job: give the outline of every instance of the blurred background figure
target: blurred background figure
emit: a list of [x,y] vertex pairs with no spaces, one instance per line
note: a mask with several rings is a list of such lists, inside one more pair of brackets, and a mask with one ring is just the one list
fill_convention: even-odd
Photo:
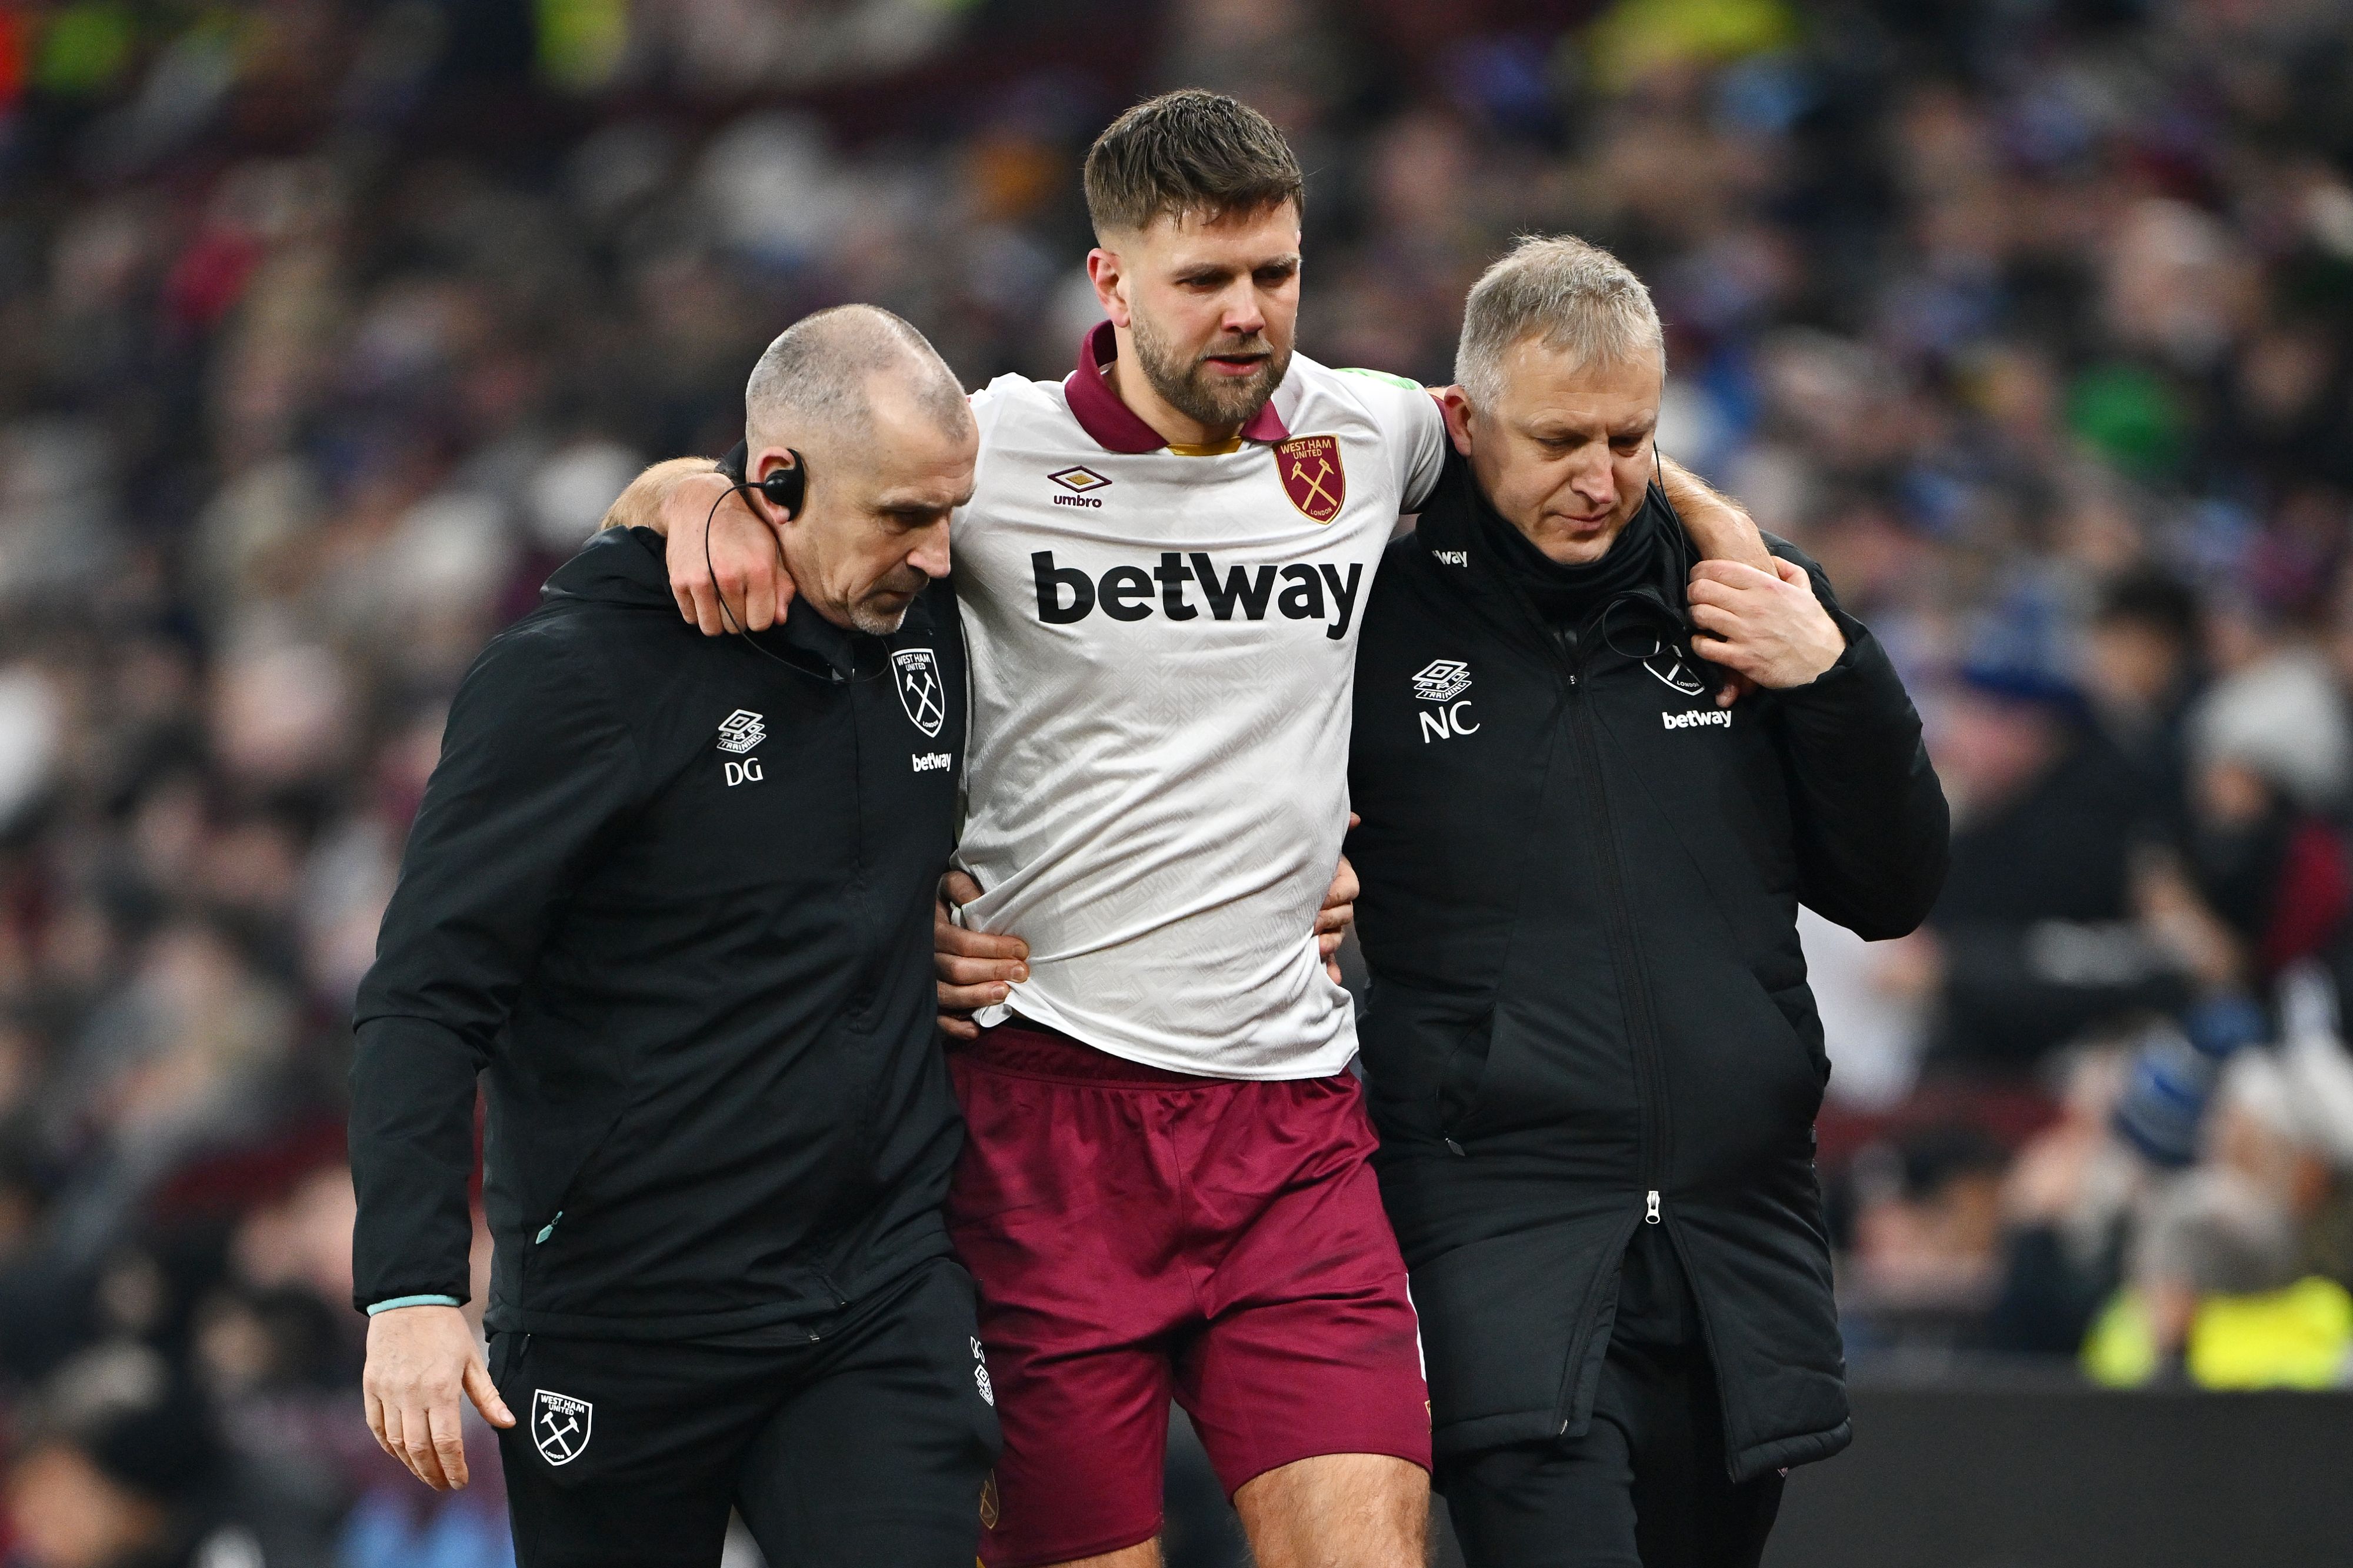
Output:
[[177,1381],[164,1358],[142,1347],[112,1346],[84,1352],[58,1371],[38,1403],[8,1479],[8,1499],[23,1556],[35,1568],[174,1568],[259,1560],[249,1534],[223,1521],[228,1478],[207,1408],[195,1390]]
[[[1304,350],[1322,361],[1443,379],[1468,282],[1521,231],[1566,230],[1609,246],[1655,285],[1674,371],[1662,442],[1816,557],[1900,662],[1961,817],[1948,892],[1921,936],[1875,946],[1806,932],[1835,1065],[1819,1147],[1860,1380],[1873,1359],[2021,1355],[2070,1377],[2125,1319],[2147,1354],[2088,1362],[2200,1380],[2199,1323],[2235,1302],[2293,1339],[2321,1279],[2353,1286],[2353,1158],[2316,1084],[2345,1076],[2337,1010],[2281,998],[2340,994],[2353,971],[2345,834],[2353,758],[2353,10],[2301,0],[1793,4],[1793,0],[1144,0],[1119,12],[1051,0],[215,0],[202,6],[37,0],[0,9],[0,1437],[13,1486],[0,1562],[68,1551],[22,1518],[26,1463],[151,1521],[178,1516],[44,1425],[65,1369],[95,1346],[144,1346],[209,1402],[220,1451],[278,1490],[239,1524],[268,1564],[498,1562],[498,1500],[406,1500],[359,1423],[340,1140],[350,1008],[456,679],[485,637],[524,607],[647,455],[723,451],[737,437],[741,369],[785,321],[847,299],[881,303],[923,329],[970,385],[1008,369],[1058,376],[1092,317],[1077,170],[1086,141],[1136,96],[1188,82],[1240,93],[1278,119],[1311,171]],[[1177,1524],[1171,1552],[1218,1563],[1229,1537]]]

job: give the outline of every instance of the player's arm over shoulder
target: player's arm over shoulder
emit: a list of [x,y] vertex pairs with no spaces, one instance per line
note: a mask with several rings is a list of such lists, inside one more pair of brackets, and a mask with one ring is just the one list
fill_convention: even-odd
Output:
[[598,527],[599,532],[617,528],[642,527],[665,534],[670,527],[664,518],[664,505],[682,483],[702,479],[714,495],[724,481],[719,478],[717,462],[710,458],[690,457],[672,458],[655,463],[640,472],[609,507]]
[[1362,367],[1345,367],[1336,372],[1370,416],[1387,448],[1398,480],[1400,512],[1418,511],[1437,482],[1443,462],[1448,441],[1436,392],[1405,376]]
[[1773,571],[1772,557],[1761,531],[1745,509],[1670,458],[1662,457],[1659,463],[1661,485],[1672,510],[1703,559],[1740,562],[1770,574]]
[[[610,505],[597,531],[640,526],[666,537],[681,518],[691,521],[700,514],[694,505],[676,505],[682,497],[706,507],[722,495],[727,484],[715,459],[700,457],[679,457],[654,463],[640,472]],[[969,395],[985,439],[997,412],[1002,408],[1011,389],[1029,384],[1025,378],[1008,374]]]

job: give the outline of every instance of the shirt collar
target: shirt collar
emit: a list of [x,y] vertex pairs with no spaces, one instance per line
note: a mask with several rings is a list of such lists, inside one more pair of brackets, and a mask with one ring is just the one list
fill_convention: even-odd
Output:
[[[1090,437],[1108,451],[1127,454],[1151,453],[1168,446],[1168,442],[1123,402],[1102,373],[1117,356],[1116,334],[1111,321],[1099,322],[1082,338],[1076,367],[1064,382],[1066,398],[1071,413]],[[1289,432],[1270,397],[1240,429],[1241,439],[1272,444],[1289,439]]]

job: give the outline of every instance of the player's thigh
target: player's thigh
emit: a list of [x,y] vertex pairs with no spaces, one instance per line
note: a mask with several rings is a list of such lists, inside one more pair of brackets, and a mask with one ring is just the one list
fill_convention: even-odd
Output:
[[993,1568],[1082,1562],[1149,1542],[1161,1527],[1163,1471],[1173,1379],[1165,1342],[1196,1320],[1198,1310],[1186,1276],[1166,1264],[1183,1223],[1172,1155],[1155,1126],[1166,1096],[1150,1088],[1068,1081],[997,1070],[965,1056],[951,1060],[967,1123],[967,1141],[947,1210],[951,1236],[981,1295],[981,1333],[1004,1436],[980,1555]]
[[1219,1270],[1219,1285],[1230,1296],[1184,1354],[1177,1391],[1229,1496],[1257,1476],[1299,1460],[1331,1455],[1388,1456],[1426,1471],[1430,1462],[1430,1414],[1419,1334],[1404,1268],[1369,1166],[1359,1163],[1319,1182],[1277,1195],[1229,1249]]
[[899,1568],[969,1568],[976,1554],[987,1478],[1000,1440],[987,1369],[980,1358],[971,1283],[960,1267],[940,1258],[840,1334],[819,1369],[772,1414],[752,1442],[737,1480],[735,1502],[772,1568],[833,1568],[839,1564],[888,1563]]
[[492,1347],[493,1376],[518,1423],[499,1436],[519,1568],[712,1568],[723,1542],[734,1468],[758,1421],[759,1379],[728,1375],[732,1364],[722,1353],[682,1347],[501,1335]]
[[1467,1568],[1645,1568],[1646,1560],[1637,1550],[1631,1458],[1623,1431],[1613,1423],[1597,1420],[1585,1436],[1575,1441],[1512,1445],[1441,1459],[1437,1476]]
[[981,1555],[990,1568],[1073,1563],[1148,1543],[1159,1534],[1173,1377],[1166,1356],[1152,1344],[1067,1345],[1053,1351],[1013,1340],[987,1347],[1005,1437],[989,1492]]

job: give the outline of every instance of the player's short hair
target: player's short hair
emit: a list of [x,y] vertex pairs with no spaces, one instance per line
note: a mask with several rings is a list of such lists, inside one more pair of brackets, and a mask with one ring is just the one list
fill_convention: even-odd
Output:
[[1231,97],[1194,88],[1162,94],[1126,110],[1097,138],[1085,159],[1082,187],[1096,235],[1142,230],[1158,216],[1220,218],[1229,215],[1250,215],[1286,201],[1303,212],[1304,179],[1297,157],[1282,132],[1264,115]]
[[795,322],[769,344],[752,372],[745,388],[746,432],[771,433],[784,429],[818,427],[857,435],[871,421],[871,384],[878,374],[898,374],[923,412],[949,428],[960,428],[973,417],[962,385],[925,336],[901,317],[873,305],[848,304],[817,311]]
[[1636,275],[1608,250],[1572,237],[1525,237],[1479,279],[1468,296],[1455,365],[1455,378],[1475,404],[1492,405],[1501,392],[1502,359],[1510,349],[1526,338],[1539,337],[1546,346],[1568,353],[1576,366],[1615,363],[1652,352],[1665,363],[1662,327],[1648,289]]

